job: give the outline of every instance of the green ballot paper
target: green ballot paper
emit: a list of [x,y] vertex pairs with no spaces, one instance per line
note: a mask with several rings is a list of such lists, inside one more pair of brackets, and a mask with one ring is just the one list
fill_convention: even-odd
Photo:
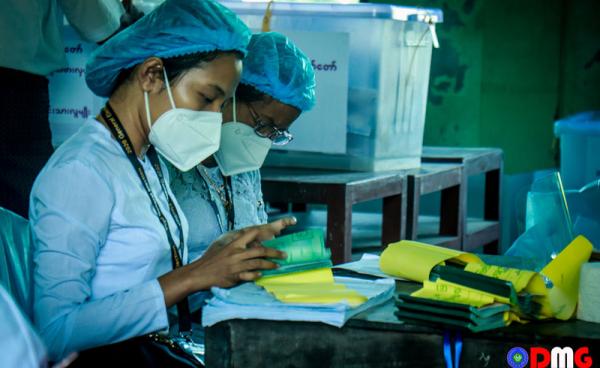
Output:
[[506,304],[502,304],[498,303],[478,308],[469,305],[421,298],[404,295],[398,295],[396,298],[396,309],[395,314],[400,320],[413,323],[466,329],[475,332],[479,332],[504,327],[510,324],[511,320],[509,315],[510,306]]
[[263,246],[274,248],[284,252],[288,255],[286,259],[269,259],[279,265],[279,268],[274,270],[266,270],[262,271],[263,276],[279,275],[293,272],[297,272],[321,268],[332,267],[330,250],[325,247],[323,232],[319,230],[309,230],[275,238],[275,239],[263,242]]

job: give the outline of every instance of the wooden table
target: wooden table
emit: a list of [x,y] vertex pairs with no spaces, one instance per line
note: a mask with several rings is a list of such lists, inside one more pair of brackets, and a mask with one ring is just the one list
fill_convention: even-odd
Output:
[[[453,201],[459,200],[465,210],[457,221],[462,233],[462,249],[466,251],[472,251],[483,245],[485,253],[498,254],[500,233],[501,199],[501,185],[503,166],[503,154],[501,149],[493,148],[468,148],[446,147],[434,147],[424,146],[422,156],[422,163],[436,163],[459,164],[464,166],[463,174],[465,177],[459,193],[449,191],[446,195],[446,200]],[[467,205],[468,176],[485,174],[484,211],[483,221],[470,221],[466,211]],[[444,203],[444,194],[442,194],[442,203]]]
[[[461,250],[463,237],[466,199],[466,188],[464,181],[464,166],[460,164],[454,164],[424,163],[420,169],[410,171],[407,177],[407,213],[406,217],[407,239],[424,241],[428,243]],[[438,232],[434,238],[424,239],[418,239],[419,233],[419,218],[420,196],[434,192],[441,192],[441,200]]]
[[[433,244],[470,251],[482,245],[487,253],[497,253],[500,234],[500,199],[502,164],[502,151],[498,149],[424,147],[422,167],[418,169],[387,172],[348,172],[328,170],[268,168],[261,169],[264,199],[271,203],[292,203],[294,208],[305,208],[306,203],[325,204],[327,208],[327,243],[332,251],[332,257],[335,264],[350,261],[352,248],[352,204],[377,199],[383,199],[381,242],[383,246],[402,239],[416,239]],[[440,216],[436,223],[437,233],[427,238],[419,238],[419,204],[421,195],[441,191],[441,205]],[[468,176],[484,173],[486,177],[484,218],[471,222],[467,215]]]
[[332,260],[334,264],[344,263],[351,260],[352,241],[351,233],[352,225],[352,205],[358,203],[376,199],[383,199],[382,228],[382,244],[388,244],[405,238],[405,230],[404,226],[406,209],[406,176],[404,171],[367,173],[363,172],[342,172],[308,169],[291,169],[263,168],[261,172],[262,178],[262,187],[266,202],[273,202],[326,204],[327,208],[327,230],[326,241],[332,252]]
[[[342,329],[320,323],[300,322],[284,322],[257,320],[236,320],[224,321],[206,329],[206,357],[207,367],[312,367],[445,367],[443,348],[444,329],[402,323],[393,316],[394,305],[390,302],[365,312],[348,321]],[[502,329],[480,333],[462,333],[463,345],[460,367],[507,367],[506,354],[512,347],[520,346],[527,350],[534,345],[549,348],[571,346],[575,351],[578,347],[589,346],[595,366],[600,363],[600,325],[578,321],[560,322],[552,321],[531,323],[526,325],[513,325]],[[417,284],[398,282],[398,292],[409,292],[417,288]]]

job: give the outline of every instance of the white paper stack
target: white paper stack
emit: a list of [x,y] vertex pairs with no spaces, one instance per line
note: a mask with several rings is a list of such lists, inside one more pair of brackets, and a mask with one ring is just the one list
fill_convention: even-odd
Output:
[[341,328],[348,319],[370,308],[384,303],[393,297],[395,286],[394,280],[390,279],[367,280],[348,277],[335,277],[335,282],[355,290],[368,298],[366,302],[354,308],[347,303],[325,304],[296,304],[280,302],[262,288],[252,283],[246,283],[230,289],[213,288],[212,292],[214,296],[203,309],[202,318],[202,326],[211,326],[219,322],[232,319],[256,319],[286,321],[299,321],[320,322]]

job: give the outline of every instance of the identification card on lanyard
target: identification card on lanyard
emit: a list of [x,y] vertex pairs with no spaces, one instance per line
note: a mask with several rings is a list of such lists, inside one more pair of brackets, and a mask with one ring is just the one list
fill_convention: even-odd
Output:
[[[102,109],[101,113],[106,122],[111,132],[123,150],[139,177],[157,215],[166,233],[170,248],[173,269],[183,266],[182,258],[171,233],[169,224],[160,207],[158,201],[154,195],[147,176],[134,151],[131,141],[117,116],[111,106],[107,103],[105,108]],[[154,147],[150,146],[147,155],[155,171],[160,183],[162,189],[167,199],[170,213],[174,220],[179,232],[179,248],[183,252],[184,246],[183,231],[179,214],[173,201],[169,194],[157,154]],[[185,332],[191,331],[191,323],[188,299],[187,297],[177,304],[177,308],[179,321],[179,332]]]

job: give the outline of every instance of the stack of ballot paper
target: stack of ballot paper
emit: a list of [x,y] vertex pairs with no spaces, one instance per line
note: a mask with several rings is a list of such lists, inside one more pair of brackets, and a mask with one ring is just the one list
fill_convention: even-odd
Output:
[[319,230],[309,230],[277,238],[263,243],[266,246],[287,252],[287,258],[284,260],[272,259],[280,265],[278,269],[263,272],[264,277],[255,282],[281,301],[287,303],[300,303],[327,304],[345,302],[354,307],[363,303],[368,299],[355,290],[347,288],[344,284],[335,282],[331,268],[330,251],[325,247],[323,233]]
[[[476,331],[507,325],[513,321],[522,321],[551,318],[566,320],[572,317],[576,306],[579,281],[579,269],[590,257],[592,246],[584,237],[579,236],[539,273],[531,271],[485,264],[477,255],[411,241],[403,241],[390,245],[380,256],[380,267],[384,273],[423,283],[423,287],[410,295],[414,298],[402,297],[398,302],[398,317],[408,321],[432,320],[437,323],[461,326]],[[483,312],[496,311],[500,313],[499,305],[505,305],[501,317],[486,314],[482,320]],[[452,322],[455,309],[460,309],[464,312]],[[443,313],[442,308],[447,308],[449,313]],[[428,308],[418,308],[427,303]]]
[[406,295],[401,295],[396,298],[397,311],[395,313],[398,319],[430,325],[434,325],[451,326],[470,330],[474,332],[479,332],[489,330],[506,326],[509,322],[510,318],[510,306],[506,304],[495,303],[480,307],[476,307],[465,304],[447,302],[424,298],[413,297]]
[[261,273],[265,276],[280,275],[294,272],[310,270],[321,268],[332,268],[331,251],[325,247],[323,233],[321,230],[308,230],[284,236],[263,242],[264,246],[277,249],[286,252],[287,258],[283,260],[281,259],[271,259],[280,266],[278,269],[270,270],[266,270]]
[[285,251],[288,256],[285,260],[272,260],[280,265],[279,269],[262,272],[264,276],[254,283],[247,283],[231,289],[212,288],[213,296],[203,310],[203,325],[208,326],[220,321],[238,318],[247,319],[251,318],[275,320],[308,321],[318,321],[340,327],[350,317],[366,309],[384,302],[392,298],[395,284],[393,280],[387,279],[373,281],[344,277],[334,277],[331,268],[330,251],[325,247],[322,230],[310,230],[277,238],[263,243],[266,246]]
[[342,283],[336,282],[330,268],[322,268],[314,270],[297,272],[278,276],[264,277],[257,281],[256,284],[262,287],[280,301],[287,303],[296,303],[327,304],[342,302],[347,302],[350,306],[355,307],[363,303],[367,300],[366,296]]
[[211,326],[219,322],[232,319],[257,319],[287,321],[299,321],[320,322],[340,328],[350,318],[370,308],[384,303],[392,298],[395,288],[395,282],[390,279],[368,280],[344,277],[335,277],[336,282],[365,296],[366,301],[355,307],[343,302],[325,304],[321,303],[316,304],[308,303],[293,303],[281,302],[263,288],[253,283],[246,283],[230,289],[212,288],[213,296],[203,308],[202,319],[203,326]]

